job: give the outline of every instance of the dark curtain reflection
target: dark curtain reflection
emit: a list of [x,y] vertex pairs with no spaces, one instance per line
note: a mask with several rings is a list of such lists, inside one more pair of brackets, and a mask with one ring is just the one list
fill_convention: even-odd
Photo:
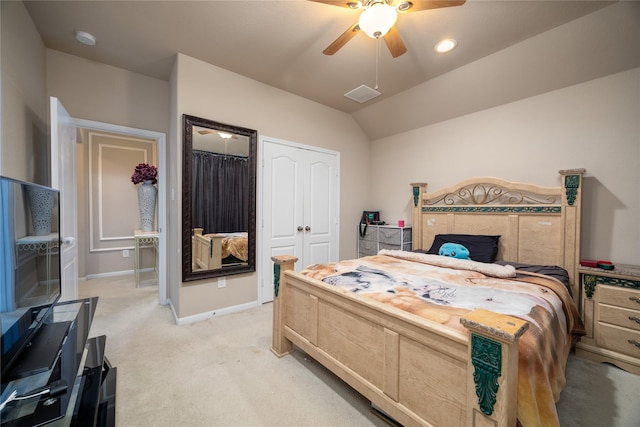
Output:
[[248,203],[248,158],[194,150],[192,155],[193,165],[192,200],[192,228],[203,228],[203,234],[248,231]]

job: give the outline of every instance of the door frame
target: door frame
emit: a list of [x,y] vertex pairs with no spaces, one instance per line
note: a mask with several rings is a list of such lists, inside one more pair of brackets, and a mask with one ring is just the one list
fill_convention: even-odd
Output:
[[75,124],[79,128],[102,131],[143,138],[148,139],[156,140],[158,144],[158,164],[159,170],[167,172],[158,174],[158,227],[159,239],[158,258],[159,305],[167,305],[167,230],[166,226],[167,208],[166,194],[168,172],[166,154],[166,134],[159,132],[88,120],[74,118]]
[[[262,293],[262,280],[265,266],[263,261],[264,249],[264,209],[265,207],[263,199],[264,167],[264,147],[266,143],[272,143],[284,145],[289,147],[334,155],[336,155],[338,160],[338,165],[340,165],[340,152],[333,150],[267,136],[260,136],[258,146],[259,172],[257,175],[257,201],[259,209],[257,211],[257,242],[261,242],[257,245],[257,256],[256,271],[258,279],[256,284],[257,288],[257,302],[259,306],[265,303]],[[340,228],[338,224],[336,236],[336,255],[339,260],[340,236],[339,232]],[[338,221],[340,218],[340,182],[339,180],[337,198],[338,200],[337,213]]]

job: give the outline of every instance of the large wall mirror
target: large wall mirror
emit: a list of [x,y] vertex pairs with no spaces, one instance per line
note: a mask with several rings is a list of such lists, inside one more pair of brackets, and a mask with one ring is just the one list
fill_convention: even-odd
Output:
[[183,143],[183,208],[182,281],[188,281],[251,272],[255,271],[256,223],[256,187],[257,131],[184,114]]

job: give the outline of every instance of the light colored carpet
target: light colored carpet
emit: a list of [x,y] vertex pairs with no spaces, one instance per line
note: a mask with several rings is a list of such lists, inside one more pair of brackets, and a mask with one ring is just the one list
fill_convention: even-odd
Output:
[[[110,361],[118,370],[117,395],[117,426],[122,427],[165,426],[387,426],[371,411],[369,402],[301,351],[279,359],[270,351],[272,305],[268,304],[238,313],[230,314],[183,326],[175,326],[169,307],[159,306],[157,286],[134,288],[133,275],[90,280],[80,283],[80,297],[100,296],[90,335],[107,335],[106,354]],[[558,404],[562,425],[568,427],[581,426],[636,427],[640,425],[640,406],[636,404],[640,391],[640,378],[609,365],[592,363],[572,356],[568,366],[568,384]]]

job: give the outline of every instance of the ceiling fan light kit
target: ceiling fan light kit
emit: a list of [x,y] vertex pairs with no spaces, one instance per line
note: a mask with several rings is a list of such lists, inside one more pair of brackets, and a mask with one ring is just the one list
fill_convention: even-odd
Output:
[[405,53],[407,49],[400,35],[395,26],[398,13],[405,13],[457,6],[463,5],[467,0],[373,0],[351,1],[321,0],[309,0],[320,3],[351,9],[363,9],[358,21],[342,34],[322,52],[326,55],[333,55],[340,49],[361,30],[374,39],[383,39],[393,58],[397,58]]
[[366,33],[370,38],[380,38],[387,34],[391,28],[397,22],[397,14],[396,9],[383,2],[376,2],[360,14],[359,23],[360,29]]

